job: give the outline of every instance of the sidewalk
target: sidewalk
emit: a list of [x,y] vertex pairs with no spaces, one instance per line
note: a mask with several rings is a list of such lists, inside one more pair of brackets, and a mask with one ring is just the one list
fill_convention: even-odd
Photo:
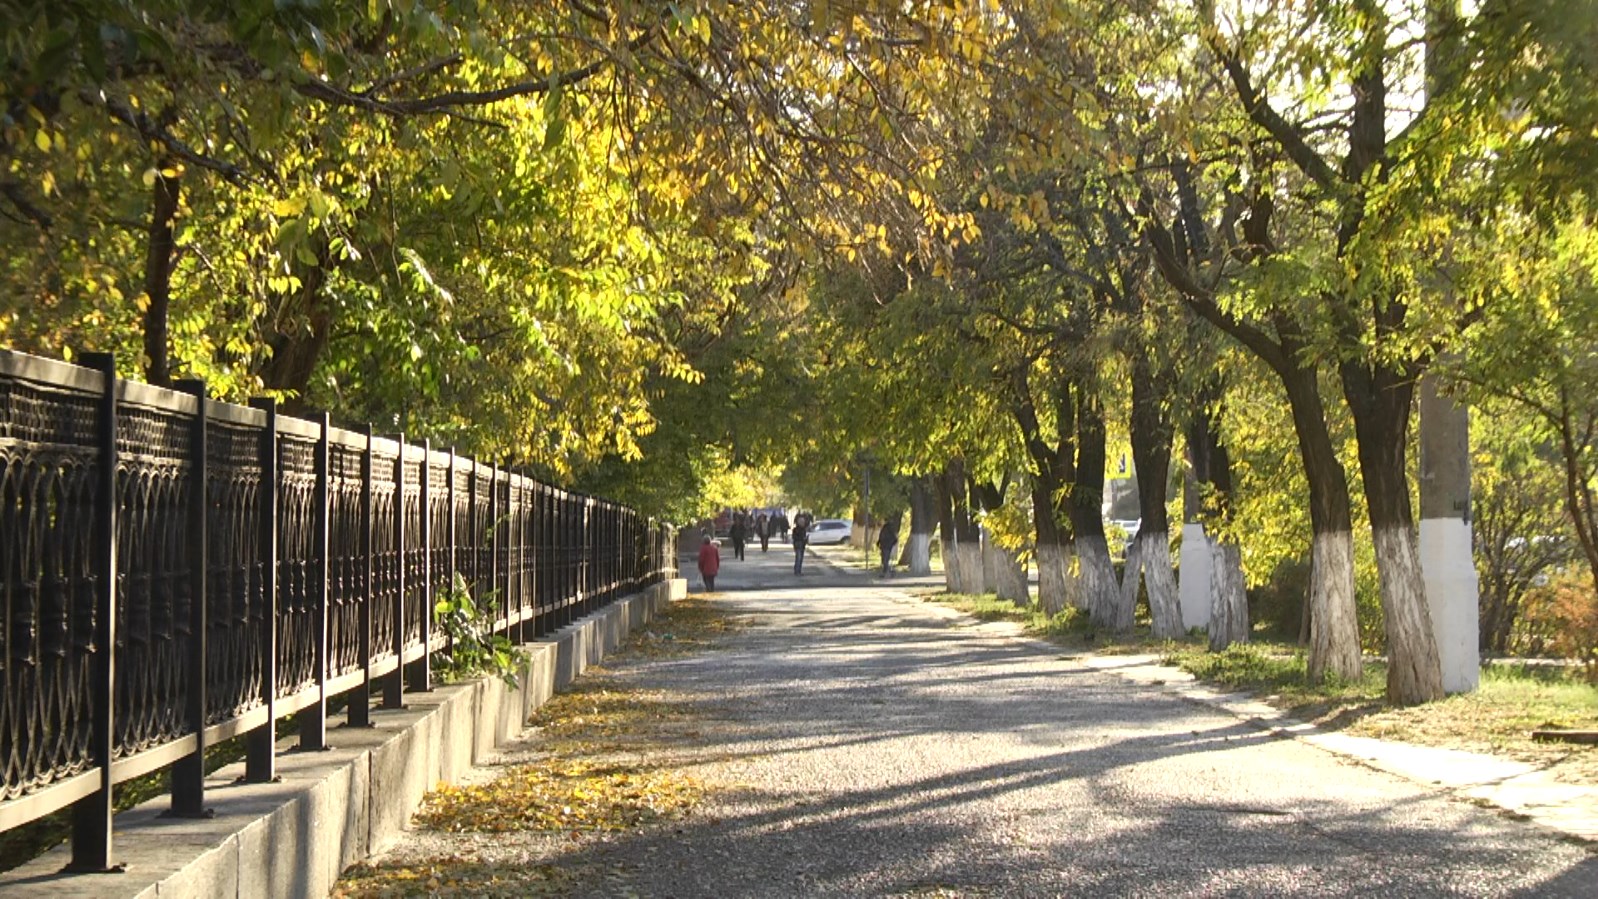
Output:
[[[1296,719],[1247,693],[1225,693],[1207,686],[1177,667],[1161,664],[1157,655],[1089,655],[1082,656],[1082,663],[1095,670],[1111,672],[1134,683],[1157,688],[1188,701],[1219,709],[1276,736],[1294,739],[1416,783],[1430,786],[1462,799],[1485,803],[1583,841],[1598,842],[1598,787],[1560,782],[1535,766],[1490,755],[1438,747],[1422,746],[1331,732]],[[1018,639],[1030,639],[1020,627],[1002,622],[984,625],[994,633],[1007,633]],[[943,583],[941,577],[905,579],[901,586]],[[834,566],[835,570],[852,571],[845,566]]]
[[1453,749],[1415,745],[1325,731],[1295,719],[1247,693],[1222,693],[1200,683],[1191,675],[1175,667],[1160,664],[1157,655],[1134,656],[1093,656],[1084,659],[1084,664],[1097,670],[1108,671],[1135,683],[1155,687],[1189,701],[1219,709],[1275,735],[1295,739],[1368,766],[1463,799],[1483,802],[1580,840],[1598,842],[1598,787],[1561,783],[1534,766],[1517,761]]
[[[1236,697],[1205,697],[1147,659],[1077,657],[1002,624],[987,624],[907,595],[898,583],[809,559],[803,577],[792,574],[792,554],[773,551],[725,563],[708,602],[737,627],[688,653],[619,655],[595,695],[641,690],[655,722],[584,763],[605,766],[607,757],[707,784],[702,805],[683,821],[618,833],[417,833],[385,861],[414,871],[439,859],[468,857],[483,870],[544,871],[568,896],[862,897],[867,896],[1593,896],[1598,857],[1553,831],[1461,799],[1470,790],[1506,782],[1496,773],[1451,766],[1448,785],[1436,786],[1440,768],[1416,780],[1331,752]],[[552,757],[537,736],[512,750],[504,765]]]

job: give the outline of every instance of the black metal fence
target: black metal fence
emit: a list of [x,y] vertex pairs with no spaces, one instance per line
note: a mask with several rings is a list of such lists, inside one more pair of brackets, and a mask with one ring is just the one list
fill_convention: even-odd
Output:
[[344,695],[350,724],[368,724],[373,694],[386,706],[399,706],[403,691],[430,688],[429,656],[449,641],[432,627],[434,601],[460,573],[476,597],[495,597],[495,630],[518,642],[538,638],[615,599],[660,580],[673,563],[668,530],[617,504],[552,487],[517,473],[421,445],[280,415],[270,400],[244,407],[208,400],[196,381],[173,391],[116,379],[108,356],[84,356],[88,368],[0,350],[0,820],[1,831],[72,805],[72,867],[100,871],[112,865],[112,785],[171,765],[174,813],[204,815],[203,756],[207,746],[243,734],[248,781],[272,780],[276,720],[297,713],[302,748],[325,747],[329,700]]

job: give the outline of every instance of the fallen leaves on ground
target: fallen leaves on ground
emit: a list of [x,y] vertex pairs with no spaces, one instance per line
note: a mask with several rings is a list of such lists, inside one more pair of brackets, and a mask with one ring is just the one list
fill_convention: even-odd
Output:
[[445,897],[466,896],[489,896],[494,897],[563,895],[569,893],[578,875],[551,864],[489,864],[466,858],[442,858],[404,866],[360,864],[347,871],[331,893],[332,899],[375,899],[379,897],[415,896],[420,895]]
[[[700,731],[686,702],[661,692],[634,688],[610,668],[595,667],[535,712],[532,748],[542,757],[506,769],[490,782],[440,787],[427,795],[414,822],[438,835],[460,834],[432,856],[358,865],[346,872],[331,894],[339,899],[399,896],[540,896],[569,894],[577,884],[605,880],[609,895],[630,896],[626,872],[601,871],[577,857],[548,854],[551,838],[569,846],[587,834],[633,831],[688,816],[706,792],[698,781],[671,768],[669,755],[660,749]],[[678,602],[630,638],[611,665],[703,650],[730,627],[710,601],[699,599]],[[491,850],[470,834],[526,834],[536,838],[521,843],[509,836],[494,838]]]
[[597,765],[581,760],[553,759],[511,769],[491,783],[461,787],[447,786],[429,795],[417,823],[449,832],[568,831],[620,831],[634,829],[665,818],[682,817],[698,803],[704,791],[694,779],[669,772],[610,765]]

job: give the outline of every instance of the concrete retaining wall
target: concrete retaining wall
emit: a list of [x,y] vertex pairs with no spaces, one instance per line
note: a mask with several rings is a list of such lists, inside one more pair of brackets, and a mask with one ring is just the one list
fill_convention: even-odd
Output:
[[452,782],[496,747],[520,734],[529,716],[559,690],[615,649],[630,632],[687,591],[684,580],[672,580],[617,602],[543,640],[525,646],[530,658],[516,688],[494,678],[407,694],[404,710],[374,710],[372,728],[330,728],[331,750],[306,753],[292,751],[294,740],[283,741],[278,759],[279,783],[239,784],[243,762],[219,770],[207,780],[207,803],[217,814],[211,819],[164,818],[170,799],[159,798],[116,817],[115,857],[127,865],[123,873],[59,874],[69,857],[65,846],[0,876],[0,893],[9,899],[95,897],[321,897],[328,893],[341,871],[396,839],[426,792],[440,782]]

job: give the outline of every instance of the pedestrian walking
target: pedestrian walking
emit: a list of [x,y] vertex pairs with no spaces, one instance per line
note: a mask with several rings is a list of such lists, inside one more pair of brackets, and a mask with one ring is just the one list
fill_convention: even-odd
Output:
[[808,531],[811,519],[807,513],[801,512],[795,518],[792,524],[791,533],[792,543],[795,553],[794,575],[801,575],[805,552],[808,540]]
[[757,513],[755,520],[755,533],[760,542],[762,553],[768,550],[771,527],[770,520],[765,512]]
[[732,544],[735,559],[744,561],[745,555],[744,551],[748,535],[748,518],[745,512],[739,511],[734,514],[729,536]]
[[886,522],[879,533],[876,543],[881,555],[881,576],[886,577],[891,576],[893,551],[897,544],[900,518],[895,516]]
[[701,546],[699,550],[697,561],[698,568],[705,583],[706,592],[714,591],[715,578],[719,572],[720,561],[719,548],[708,531],[703,534]]

